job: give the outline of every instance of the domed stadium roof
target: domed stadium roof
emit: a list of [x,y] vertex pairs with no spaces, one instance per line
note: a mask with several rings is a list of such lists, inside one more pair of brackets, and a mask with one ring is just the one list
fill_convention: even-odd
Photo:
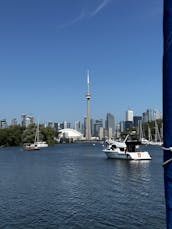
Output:
[[81,133],[74,129],[66,128],[67,129],[63,129],[59,130],[59,133],[60,137],[70,138],[77,139],[81,139],[83,136]]

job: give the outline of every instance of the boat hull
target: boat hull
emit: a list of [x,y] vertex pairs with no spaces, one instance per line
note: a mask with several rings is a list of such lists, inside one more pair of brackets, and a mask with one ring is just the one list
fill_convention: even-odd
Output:
[[43,148],[48,147],[48,144],[45,142],[38,142],[34,143],[40,148]]
[[24,149],[29,151],[32,150],[40,150],[40,146],[39,148],[38,145],[34,144],[25,144],[24,147]]
[[144,151],[146,152],[125,152],[127,153],[123,152],[118,152],[110,150],[103,150],[105,153],[107,157],[108,158],[113,159],[117,159],[132,160],[151,160],[151,157],[148,152]]

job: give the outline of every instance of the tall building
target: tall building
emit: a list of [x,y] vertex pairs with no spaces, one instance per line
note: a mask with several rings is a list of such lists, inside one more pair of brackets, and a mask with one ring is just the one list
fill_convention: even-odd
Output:
[[143,112],[142,115],[142,119],[144,124],[145,123],[149,121],[148,118],[147,112]]
[[91,118],[90,121],[91,135],[91,137],[94,136],[94,128],[95,120]]
[[120,128],[120,123],[118,123],[117,125],[116,123],[115,132],[115,138],[118,138],[116,139],[120,138],[120,131],[121,133]]
[[158,110],[154,110],[153,112],[154,120],[161,119],[162,119],[162,113]]
[[162,119],[162,113],[160,111],[152,109],[148,109],[144,112],[143,112],[142,116],[143,120],[143,123],[154,121],[158,119]]
[[91,121],[90,112],[90,98],[91,100],[90,87],[89,74],[89,70],[87,73],[87,92],[86,96],[87,104],[87,108],[86,123],[86,140],[91,140],[91,124],[90,119]]
[[125,130],[129,129],[133,127],[133,122],[131,121],[125,121]]
[[143,123],[150,122],[154,120],[154,114],[152,113],[154,113],[152,109],[148,109],[144,112],[143,113],[142,115],[143,119]]
[[131,110],[127,110],[126,115],[126,121],[130,121],[133,122],[133,111]]
[[111,113],[107,113],[106,118],[106,122],[105,126],[106,132],[109,138],[110,138],[114,137],[115,129],[115,121],[114,117]]
[[104,138],[104,128],[102,127],[99,128],[99,133],[98,134],[99,140],[103,140]]
[[67,122],[68,121],[63,121],[63,123],[60,123],[59,127],[61,128],[59,129],[64,129],[71,128],[71,123]]
[[126,122],[122,121],[120,123],[120,132],[123,132],[125,128],[125,123]]
[[57,133],[60,128],[59,126],[61,125],[57,122],[55,122],[54,125],[54,129]]
[[34,122],[34,117],[33,116],[29,116],[25,114],[23,114],[21,115],[22,121],[21,122],[22,126],[27,127],[31,124],[35,123]]
[[5,129],[3,128],[7,128],[8,124],[7,125],[7,120],[6,119],[2,119],[1,121],[0,119],[0,128]]
[[53,128],[54,128],[54,123],[50,121],[49,121],[47,125],[48,127]]
[[141,116],[134,116],[133,119],[133,123],[134,127],[138,127],[139,126],[139,122],[143,119],[142,118]]
[[13,126],[17,125],[17,119],[15,118],[14,117],[11,121],[11,125]]
[[78,131],[79,132],[81,132],[81,122],[79,121],[75,121],[74,125],[74,129]]
[[100,128],[103,128],[103,120],[101,119],[99,120],[95,120],[94,127],[94,137],[99,137],[99,132]]
[[63,127],[64,129],[68,128],[67,125],[67,121],[64,121],[63,123]]

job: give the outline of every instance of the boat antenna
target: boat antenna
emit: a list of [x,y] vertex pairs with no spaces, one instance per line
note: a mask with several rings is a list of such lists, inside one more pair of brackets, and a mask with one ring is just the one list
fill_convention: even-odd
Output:
[[129,133],[125,138],[123,142],[125,143],[129,136]]

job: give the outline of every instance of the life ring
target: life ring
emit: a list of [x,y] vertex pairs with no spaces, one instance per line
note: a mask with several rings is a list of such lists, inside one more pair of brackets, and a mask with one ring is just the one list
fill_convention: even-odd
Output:
[[137,154],[139,158],[141,157],[141,153],[139,151]]

